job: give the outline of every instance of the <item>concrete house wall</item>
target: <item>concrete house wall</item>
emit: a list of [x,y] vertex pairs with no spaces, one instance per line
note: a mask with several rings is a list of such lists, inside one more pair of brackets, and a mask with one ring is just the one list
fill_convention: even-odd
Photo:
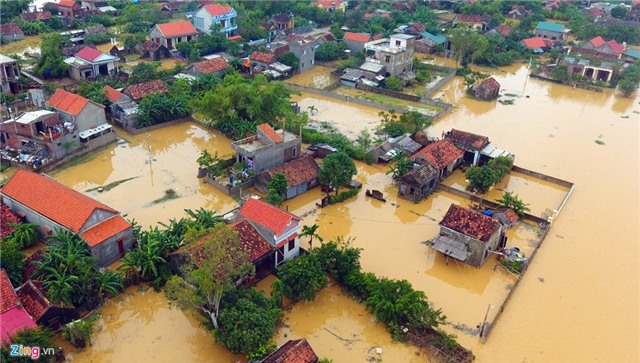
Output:
[[311,69],[315,66],[315,47],[317,43],[316,41],[302,44],[296,41],[294,41],[289,44],[289,48],[292,53],[299,59],[299,71],[304,72]]
[[[299,233],[300,229],[299,222],[294,220],[279,236],[275,236],[273,231],[257,223],[250,221],[251,223],[258,232],[268,243],[277,248],[277,245],[283,241],[287,241],[294,233]],[[299,255],[299,238],[296,236],[293,249],[289,249],[288,242],[286,242],[284,246],[278,249],[279,251],[284,256],[282,259],[277,251],[275,255],[275,267],[287,260],[295,257]]]
[[125,252],[133,248],[133,237],[132,228],[129,228],[95,246],[91,247],[91,253],[96,259],[98,267],[102,267],[110,264],[123,256],[120,252],[120,249],[118,244],[118,240],[122,239],[122,242]]
[[78,131],[85,131],[103,124],[107,124],[106,119],[104,108],[89,101],[85,107],[75,118],[75,123],[76,121]]
[[207,34],[211,34],[211,28],[212,24],[217,24],[221,25],[223,21],[226,26],[221,26],[220,32],[225,33],[226,37],[233,35],[238,30],[237,21],[237,12],[232,8],[230,13],[212,17],[205,7],[201,7],[196,13],[193,18],[194,27],[198,30]]
[[496,250],[500,242],[502,228],[499,222],[497,223],[491,236],[487,242],[481,241],[456,231],[444,226],[441,226],[440,234],[448,235],[452,238],[464,243],[467,247],[471,254],[465,262],[475,267],[481,267],[484,263],[491,255],[489,252]]

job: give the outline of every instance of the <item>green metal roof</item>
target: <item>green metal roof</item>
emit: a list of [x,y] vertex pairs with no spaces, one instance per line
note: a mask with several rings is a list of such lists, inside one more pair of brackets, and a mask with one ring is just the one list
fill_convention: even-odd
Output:
[[624,52],[624,55],[633,57],[639,59],[640,59],[640,50],[634,49],[629,49]]
[[446,41],[446,39],[444,35],[434,35],[430,33],[425,31],[425,32],[420,33],[422,37],[427,38],[432,40],[438,44],[444,44]]
[[547,22],[539,22],[536,28],[538,30],[552,31],[559,32],[563,32],[564,30],[564,24]]

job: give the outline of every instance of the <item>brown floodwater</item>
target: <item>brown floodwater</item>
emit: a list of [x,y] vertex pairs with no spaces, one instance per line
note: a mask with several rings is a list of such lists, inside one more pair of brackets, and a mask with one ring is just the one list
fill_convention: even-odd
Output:
[[[352,244],[362,249],[362,268],[382,276],[409,280],[416,288],[424,291],[435,306],[442,309],[452,323],[469,328],[470,334],[448,325],[446,331],[457,334],[460,342],[474,352],[480,362],[639,361],[639,212],[638,142],[640,114],[639,98],[625,99],[609,90],[600,93],[581,90],[529,78],[524,64],[497,70],[486,69],[503,85],[502,97],[515,99],[513,106],[464,98],[464,82],[456,77],[434,96],[456,104],[453,110],[430,128],[432,136],[456,128],[488,136],[493,144],[515,154],[517,165],[576,183],[576,188],[551,230],[485,345],[471,332],[481,323],[488,305],[500,305],[516,278],[500,268],[493,270],[493,258],[480,269],[446,260],[422,243],[438,234],[438,223],[452,203],[467,205],[460,197],[440,192],[417,204],[398,199],[386,166],[358,164],[358,179],[365,189],[381,189],[388,203],[367,198],[363,193],[339,205],[317,210],[314,204],[322,197],[318,188],[285,203],[290,211],[304,217],[304,224],[317,223],[325,241],[341,236],[353,236]],[[236,201],[197,181],[195,160],[203,147],[223,155],[231,152],[228,139],[187,122],[150,133],[154,163],[147,165],[146,134],[133,137],[119,133],[123,142],[106,147],[88,161],[53,173],[54,177],[80,191],[137,176],[104,193],[91,192],[87,194],[118,209],[146,225],[182,216],[184,208],[232,209]],[[307,336],[318,353],[340,363],[366,360],[366,350],[378,343],[383,349],[384,361],[427,361],[426,357],[415,355],[415,348],[391,342],[361,306],[340,295],[337,286],[323,291],[314,302],[298,305],[285,315],[286,328],[280,329],[277,339],[280,344],[290,337]],[[518,193],[536,213],[557,207],[565,190],[513,173],[488,195],[495,199],[505,187]],[[509,244],[530,253],[538,243],[538,230],[535,225],[521,224],[509,231]],[[348,111],[335,113],[334,120],[349,123],[357,131],[369,124]],[[157,335],[144,329],[149,323],[142,320],[126,329],[139,332],[140,339],[152,341]],[[182,197],[155,205],[150,202],[162,197],[167,188],[173,188]],[[347,345],[323,328],[344,337],[356,335],[363,341]],[[123,361],[104,350],[101,361]],[[460,174],[449,182],[464,188]],[[335,102],[312,95],[302,95],[302,102],[307,98]],[[498,309],[490,309],[488,321],[492,321]],[[173,347],[182,347],[183,339],[174,339]],[[209,342],[207,347],[215,351],[215,343]],[[186,329],[190,335],[200,328]],[[155,319],[168,319],[160,313]]]
[[320,89],[326,88],[335,83],[339,81],[337,77],[331,74],[335,69],[317,65],[310,70],[294,75],[285,82],[299,85],[304,86]]

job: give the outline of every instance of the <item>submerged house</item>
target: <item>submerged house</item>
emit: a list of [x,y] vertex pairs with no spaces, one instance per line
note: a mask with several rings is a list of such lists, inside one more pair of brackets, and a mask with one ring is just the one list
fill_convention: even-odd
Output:
[[236,153],[236,162],[246,161],[250,166],[254,173],[259,174],[268,169],[279,166],[300,156],[301,148],[301,138],[294,134],[284,130],[275,130],[269,125],[265,123],[257,126],[256,135],[233,142],[231,146]]
[[410,200],[416,202],[416,203],[424,199],[429,195],[434,192],[437,185],[438,177],[438,170],[428,163],[426,163],[413,169],[407,173],[401,176],[399,184],[398,196],[401,198]]
[[52,329],[58,329],[61,325],[70,321],[74,316],[73,309],[64,308],[56,304],[51,303],[46,296],[45,290],[42,282],[38,281],[28,280],[19,289],[16,293],[21,304],[39,326],[46,326]]
[[275,255],[274,267],[278,266],[286,261],[299,255],[300,246],[298,236],[300,232],[300,224],[301,218],[280,209],[270,204],[255,198],[249,198],[242,206],[238,212],[236,221],[247,220],[269,244],[277,249]]
[[413,155],[409,158],[421,165],[428,163],[435,167],[438,172],[438,181],[443,179],[452,173],[454,169],[462,163],[464,152],[453,144],[454,143],[447,139],[443,139],[435,142],[427,146]]
[[464,151],[464,163],[473,166],[478,166],[480,161],[481,151],[490,143],[488,137],[472,133],[454,129],[444,134],[444,138],[451,140],[456,146]]
[[437,251],[441,252],[447,256],[466,263],[473,266],[480,268],[489,257],[491,251],[496,251],[503,247],[506,241],[503,232],[501,223],[495,218],[474,210],[464,208],[458,205],[452,204],[440,223],[440,233],[432,242],[430,246]]
[[500,84],[492,77],[491,77],[484,80],[474,87],[474,93],[475,97],[486,100],[491,100],[497,98],[499,95],[500,88]]
[[307,191],[319,185],[318,175],[319,167],[315,160],[311,157],[305,156],[286,163],[280,166],[269,169],[257,176],[256,183],[263,191],[268,192],[268,184],[277,173],[282,173],[286,176],[287,184],[286,199],[290,199]]
[[96,259],[96,266],[102,267],[122,257],[133,245],[132,225],[122,217],[118,211],[94,200],[60,183],[49,177],[27,171],[18,170],[0,190],[0,195],[3,201],[16,213],[28,222],[38,225],[36,229],[42,238],[53,234],[56,228],[68,229],[77,234],[85,241],[92,254]]

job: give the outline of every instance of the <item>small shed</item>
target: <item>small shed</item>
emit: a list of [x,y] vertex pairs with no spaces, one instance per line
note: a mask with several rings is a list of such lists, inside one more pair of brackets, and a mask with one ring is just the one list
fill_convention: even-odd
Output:
[[319,166],[312,157],[301,157],[277,167],[269,169],[257,177],[256,182],[265,192],[269,191],[267,186],[276,173],[283,173],[287,180],[287,186],[286,199],[290,199],[307,191],[319,185],[318,176]]
[[500,84],[492,77],[486,79],[476,86],[474,90],[474,95],[478,98],[486,100],[491,100],[497,98],[499,94],[500,88]]
[[434,191],[437,185],[438,170],[428,163],[426,163],[410,171],[401,177],[398,195],[401,198],[411,200],[417,203],[418,202],[424,199]]

